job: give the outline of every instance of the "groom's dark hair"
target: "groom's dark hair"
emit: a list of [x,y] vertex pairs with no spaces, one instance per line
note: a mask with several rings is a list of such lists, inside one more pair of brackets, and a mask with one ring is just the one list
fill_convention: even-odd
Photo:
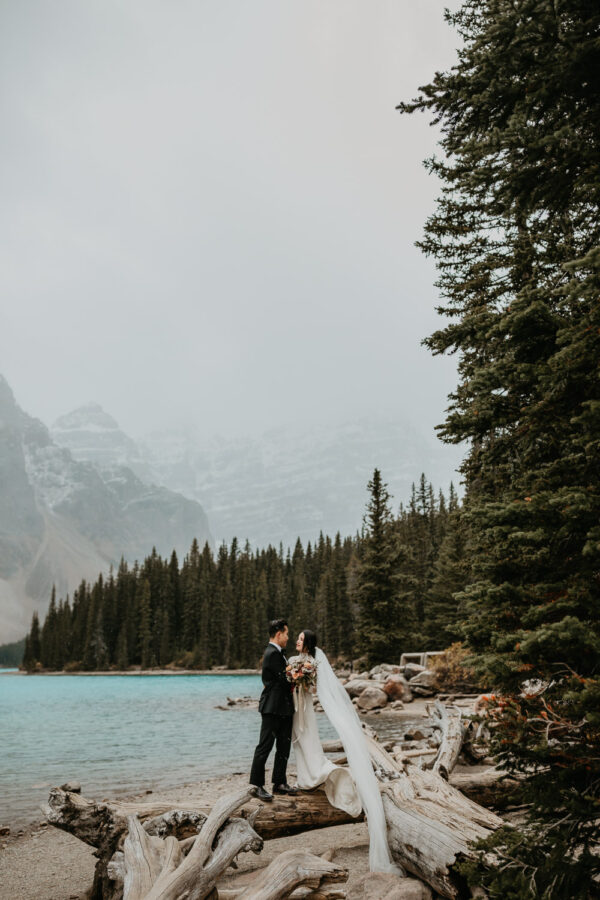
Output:
[[288,623],[284,618],[278,618],[270,621],[269,626],[269,635],[272,639],[279,632],[284,630]]

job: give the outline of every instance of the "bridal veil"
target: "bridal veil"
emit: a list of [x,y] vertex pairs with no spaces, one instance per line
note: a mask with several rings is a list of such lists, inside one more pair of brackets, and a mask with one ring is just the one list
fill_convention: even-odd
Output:
[[317,646],[315,656],[317,667],[317,696],[326,715],[340,737],[346,753],[349,768],[367,818],[370,839],[369,862],[371,871],[399,873],[401,870],[392,862],[387,839],[387,828],[383,806],[378,784],[373,769],[371,759],[358,716],[346,691],[337,678],[324,652]]

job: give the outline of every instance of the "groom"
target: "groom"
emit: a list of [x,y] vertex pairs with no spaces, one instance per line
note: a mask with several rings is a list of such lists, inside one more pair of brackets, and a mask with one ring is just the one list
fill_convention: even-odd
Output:
[[275,619],[269,623],[270,641],[263,655],[262,676],[264,688],[260,698],[258,709],[262,717],[262,723],[259,741],[255,751],[249,781],[257,788],[256,796],[263,801],[271,801],[274,797],[264,789],[266,762],[275,742],[276,750],[273,771],[273,793],[296,795],[297,791],[286,783],[286,770],[291,744],[292,720],[294,711],[292,691],[292,687],[286,676],[287,659],[284,652],[289,637],[287,622],[283,619]]

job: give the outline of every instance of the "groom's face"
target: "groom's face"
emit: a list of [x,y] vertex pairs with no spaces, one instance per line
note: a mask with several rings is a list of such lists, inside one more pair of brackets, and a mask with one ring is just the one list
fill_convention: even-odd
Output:
[[276,633],[274,640],[280,647],[285,648],[288,642],[289,634],[288,629],[287,624],[283,630]]

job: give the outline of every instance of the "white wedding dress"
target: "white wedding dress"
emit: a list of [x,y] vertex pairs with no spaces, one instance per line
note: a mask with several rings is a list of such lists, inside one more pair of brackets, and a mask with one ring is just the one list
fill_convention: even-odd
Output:
[[337,766],[325,756],[319,735],[312,694],[302,688],[294,691],[295,710],[292,725],[292,737],[297,767],[297,782],[300,789],[309,790],[322,786],[331,805],[357,817],[364,808],[368,824],[370,840],[369,859],[371,871],[403,873],[392,861],[387,840],[387,827],[378,783],[374,773],[369,752],[358,716],[347,693],[337,678],[322,650],[317,647],[315,655],[317,696],[326,715],[341,739],[348,761],[348,768]]
[[353,817],[359,816],[363,808],[356,787],[349,770],[336,765],[325,756],[319,735],[312,694],[302,689],[294,690],[294,711],[292,728],[292,737],[297,769],[297,785],[302,790],[310,790],[319,786],[323,788],[331,805],[345,811]]

